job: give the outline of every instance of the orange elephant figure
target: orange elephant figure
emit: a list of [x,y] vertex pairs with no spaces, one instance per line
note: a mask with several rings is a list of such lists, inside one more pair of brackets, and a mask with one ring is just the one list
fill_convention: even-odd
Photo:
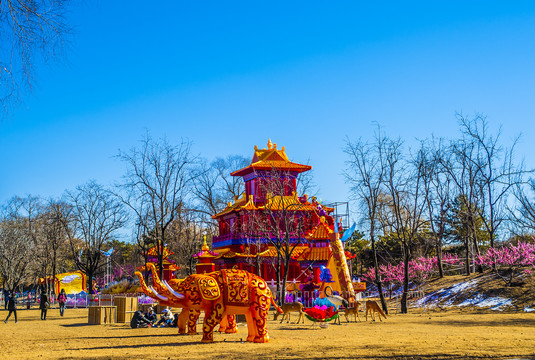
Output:
[[282,313],[281,309],[274,303],[271,292],[264,279],[247,271],[235,269],[226,269],[210,273],[190,275],[181,282],[174,280],[161,282],[152,263],[148,265],[152,272],[154,287],[147,287],[141,274],[136,272],[140,280],[143,290],[147,295],[159,300],[160,304],[183,308],[183,314],[179,318],[179,331],[185,332],[185,322],[187,321],[190,334],[192,329],[190,325],[197,319],[200,311],[204,311],[203,335],[202,342],[213,342],[213,330],[220,323],[219,331],[236,332],[235,314],[245,314],[249,333],[246,341],[262,343],[268,342],[269,338],[266,325],[270,305],[273,304],[277,310]]

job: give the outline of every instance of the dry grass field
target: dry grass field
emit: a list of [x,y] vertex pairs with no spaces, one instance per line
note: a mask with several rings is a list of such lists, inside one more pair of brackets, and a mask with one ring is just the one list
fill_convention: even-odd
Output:
[[[266,344],[258,344],[242,342],[247,332],[245,324],[240,324],[238,334],[215,334],[213,344],[200,344],[201,335],[190,336],[177,334],[177,329],[163,328],[130,329],[127,324],[105,325],[87,325],[87,309],[67,310],[65,318],[60,318],[57,310],[51,309],[47,321],[40,321],[38,310],[19,310],[19,321],[16,325],[11,317],[9,324],[0,323],[0,348],[3,359],[203,359],[464,359],[535,359],[535,313],[511,313],[458,310],[414,313],[406,315],[394,314],[382,322],[347,323],[343,319],[341,325],[330,324],[327,329],[313,328],[311,322],[305,319],[305,324],[280,323],[270,319],[269,326],[271,342]],[[7,313],[1,310],[0,315],[4,319]]]

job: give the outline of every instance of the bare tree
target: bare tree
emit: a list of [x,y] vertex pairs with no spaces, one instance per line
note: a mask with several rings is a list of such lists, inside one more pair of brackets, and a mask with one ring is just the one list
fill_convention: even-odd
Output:
[[[101,264],[103,245],[112,239],[115,232],[123,227],[127,220],[127,216],[122,204],[110,191],[93,181],[77,187],[75,191],[66,193],[66,197],[72,208],[71,212],[64,223],[71,245],[72,253],[77,267],[88,276],[90,294],[93,290],[93,279]],[[82,239],[81,247],[77,244],[76,239]]]
[[344,173],[346,179],[351,185],[350,191],[353,199],[358,201],[368,227],[368,233],[372,248],[373,262],[376,276],[375,281],[379,294],[382,307],[386,314],[388,310],[383,291],[383,285],[379,269],[379,265],[377,255],[376,232],[379,225],[378,212],[379,205],[383,191],[384,182],[386,178],[387,165],[385,155],[385,148],[387,139],[381,135],[379,128],[372,143],[364,142],[362,139],[352,142],[347,138],[344,151],[348,157],[346,161],[347,167]]
[[2,0],[0,4],[0,32],[1,36],[0,51],[0,104],[3,108],[3,114],[7,111],[11,104],[19,99],[22,92],[26,89],[31,89],[34,78],[34,65],[37,58],[46,60],[53,59],[58,59],[63,49],[67,38],[71,31],[66,22],[64,17],[69,0]]
[[169,247],[175,252],[178,263],[186,265],[186,269],[182,272],[187,276],[195,273],[196,259],[192,256],[200,251],[202,245],[203,233],[205,230],[203,221],[198,216],[198,214],[195,210],[183,209],[180,215],[177,215],[175,219],[169,227],[168,230]]
[[69,232],[66,227],[67,222],[66,219],[70,211],[69,207],[70,206],[63,202],[54,200],[50,200],[43,210],[42,218],[43,236],[43,241],[47,253],[46,257],[50,259],[51,263],[51,275],[53,280],[58,272],[58,258],[65,249],[68,242],[68,234]]
[[451,156],[440,158],[442,169],[449,174],[455,189],[456,199],[453,211],[458,223],[464,232],[455,231],[458,238],[464,243],[465,249],[465,266],[467,276],[471,273],[470,263],[479,252],[480,236],[479,226],[480,212],[478,208],[481,202],[481,193],[480,188],[482,166],[477,155],[477,147],[474,140],[464,134],[461,138],[451,141],[447,149]]
[[402,246],[404,270],[403,292],[401,302],[401,313],[407,313],[408,309],[407,305],[409,288],[409,263],[412,258],[412,246],[424,222],[422,215],[426,203],[424,193],[424,185],[425,173],[427,169],[425,162],[426,161],[423,150],[419,150],[411,164],[404,161],[402,151],[402,141],[399,139],[395,140],[388,140],[385,153],[386,157],[387,168],[385,185],[390,194],[391,203],[391,207],[393,214],[393,233]]
[[158,259],[159,275],[163,277],[163,252],[167,239],[168,229],[186,202],[192,179],[191,167],[195,160],[191,153],[191,143],[183,141],[178,145],[171,145],[165,138],[155,142],[147,135],[142,141],[141,149],[131,149],[129,153],[120,152],[118,158],[125,162],[127,166],[127,172],[124,178],[124,182],[121,186],[125,194],[122,198],[123,202],[135,213],[136,223],[145,228],[145,234],[153,233],[156,239],[155,244]]
[[535,203],[533,195],[535,192],[535,180],[531,179],[525,184],[517,184],[514,188],[514,196],[516,199],[516,203],[512,205],[509,212],[511,221],[514,225],[514,232],[518,235],[523,235],[535,232]]
[[424,179],[423,183],[431,231],[434,237],[437,260],[437,265],[440,279],[444,276],[442,257],[442,252],[443,242],[449,221],[448,216],[451,205],[451,176],[448,171],[444,171],[441,167],[442,159],[449,155],[445,148],[441,139],[435,142],[433,138],[429,148],[423,141],[421,147],[422,156],[426,167],[423,173]]
[[467,119],[461,115],[458,116],[462,132],[475,143],[477,159],[473,159],[474,165],[479,167],[480,181],[476,182],[479,187],[481,206],[477,208],[484,225],[489,235],[490,246],[493,247],[502,223],[508,218],[506,211],[506,205],[514,187],[521,184],[525,175],[534,172],[524,170],[523,163],[515,164],[514,160],[515,150],[519,137],[516,137],[510,147],[505,147],[500,144],[501,130],[500,128],[495,135],[489,133],[489,125],[485,116],[478,115],[471,119]]
[[11,199],[3,209],[0,215],[0,276],[3,281],[3,288],[13,291],[19,286],[29,281],[35,273],[32,267],[34,260],[33,253],[36,245],[31,233],[33,224],[31,224],[33,215],[29,215],[24,208],[25,199],[15,197]]
[[230,175],[231,172],[245,167],[249,164],[247,158],[237,155],[231,155],[225,158],[217,158],[209,164],[206,160],[202,160],[194,170],[192,185],[192,191],[198,204],[195,208],[202,214],[207,227],[211,233],[215,233],[218,224],[212,218],[213,215],[219,213],[226,207],[227,203],[238,198],[244,190],[243,178]]

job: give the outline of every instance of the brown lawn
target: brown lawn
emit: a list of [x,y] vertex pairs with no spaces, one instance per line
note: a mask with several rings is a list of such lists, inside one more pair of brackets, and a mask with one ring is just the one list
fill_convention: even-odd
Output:
[[[346,323],[344,319],[341,326],[330,324],[327,329],[313,328],[311,322],[305,319],[305,324],[281,324],[270,319],[269,326],[271,342],[266,344],[242,343],[240,339],[245,339],[247,331],[245,324],[240,324],[238,334],[216,334],[214,344],[200,344],[201,335],[189,336],[177,336],[177,329],[163,328],[131,329],[126,324],[106,325],[87,325],[87,309],[67,310],[65,318],[60,318],[57,310],[51,309],[47,321],[40,321],[38,310],[18,310],[19,322],[15,324],[12,317],[8,324],[0,323],[0,350],[3,359],[69,358],[100,359],[268,359],[476,359],[483,358],[512,359],[535,359],[535,313],[472,312],[455,310],[444,312],[433,312],[391,315],[386,321],[378,322]],[[3,322],[7,313],[2,310],[0,316]]]

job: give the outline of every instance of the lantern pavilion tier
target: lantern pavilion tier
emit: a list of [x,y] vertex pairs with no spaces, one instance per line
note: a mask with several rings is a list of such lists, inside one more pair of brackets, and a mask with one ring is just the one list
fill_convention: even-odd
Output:
[[[168,281],[175,278],[176,273],[174,273],[182,267],[176,265],[174,260],[169,259],[169,256],[174,254],[174,252],[171,252],[168,248],[164,246],[162,255],[163,257],[163,280]],[[147,258],[147,263],[151,263],[158,266],[158,255],[156,247],[152,247],[147,251],[142,254]],[[141,267],[136,268],[143,273],[144,277],[147,271],[146,266],[141,266]]]
[[[245,191],[222,211],[212,217],[218,221],[219,235],[212,239],[213,253],[218,255],[212,260],[216,269],[237,267],[257,274],[269,281],[275,278],[275,272],[272,265],[277,256],[276,249],[267,238],[265,228],[262,232],[258,228],[274,217],[281,221],[290,221],[299,222],[299,226],[295,225],[290,237],[290,245],[296,245],[293,251],[288,276],[288,281],[306,282],[312,277],[317,280],[320,265],[326,266],[332,256],[328,234],[333,232],[334,220],[330,215],[335,209],[320,204],[313,196],[310,200],[306,194],[297,195],[297,178],[299,174],[310,170],[311,166],[291,162],[285,152],[285,148],[280,149],[269,141],[266,148],[260,149],[255,145],[253,159],[249,166],[231,173],[232,176],[242,176],[245,184]],[[291,218],[281,220],[285,215]]]

